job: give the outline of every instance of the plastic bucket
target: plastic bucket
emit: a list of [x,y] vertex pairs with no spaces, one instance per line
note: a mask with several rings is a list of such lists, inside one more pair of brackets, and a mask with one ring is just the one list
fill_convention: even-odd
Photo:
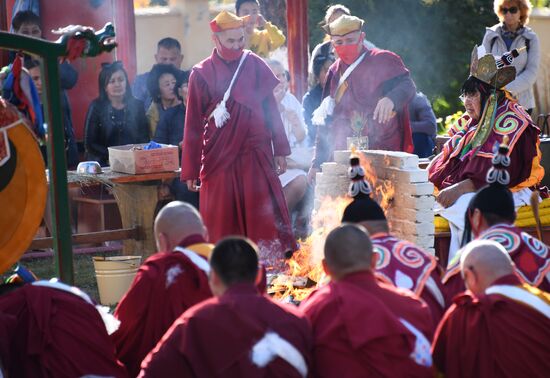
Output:
[[122,297],[128,290],[136,274],[141,262],[141,256],[127,256],[97,257],[93,258],[99,294],[101,304],[111,306],[119,302]]

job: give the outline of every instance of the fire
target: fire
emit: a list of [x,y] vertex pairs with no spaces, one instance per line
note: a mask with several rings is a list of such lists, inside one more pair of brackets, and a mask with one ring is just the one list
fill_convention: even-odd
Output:
[[[320,207],[312,216],[312,227],[314,231],[310,237],[300,243],[300,249],[294,253],[292,257],[285,262],[287,269],[283,274],[275,274],[273,279],[270,283],[269,293],[276,299],[286,301],[299,302],[303,300],[316,288],[328,282],[328,277],[326,277],[322,266],[324,242],[328,233],[340,224],[344,210],[352,199],[346,196],[340,196],[335,198],[327,197],[322,199]],[[358,153],[353,148],[351,152],[359,156],[361,165],[365,172],[365,176],[373,189],[373,198],[378,201],[385,212],[390,208],[395,193],[393,184],[390,180],[379,179],[375,168],[363,153]]]

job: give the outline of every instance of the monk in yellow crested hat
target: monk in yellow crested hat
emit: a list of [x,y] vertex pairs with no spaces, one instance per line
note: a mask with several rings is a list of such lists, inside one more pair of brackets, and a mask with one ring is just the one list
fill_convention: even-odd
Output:
[[348,15],[343,15],[338,18],[327,25],[323,26],[324,31],[331,36],[343,36],[356,31],[361,31],[362,27],[364,24],[364,20],[354,16]]
[[239,28],[244,26],[250,16],[239,17],[232,13],[225,11],[221,11],[210,23],[210,27],[212,32],[217,33],[227,30]]

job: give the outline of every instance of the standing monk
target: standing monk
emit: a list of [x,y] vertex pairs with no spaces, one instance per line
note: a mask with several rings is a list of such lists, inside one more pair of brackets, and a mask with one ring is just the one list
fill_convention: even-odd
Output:
[[210,23],[216,47],[211,56],[193,67],[189,82],[189,90],[182,153],[182,168],[181,179],[186,180],[189,189],[194,191],[201,190],[200,210],[213,243],[227,235],[245,235],[257,243],[264,257],[280,258],[284,252],[295,250],[296,246],[281,185],[277,175],[286,172],[286,156],[290,154],[290,149],[273,93],[278,81],[267,65],[256,55],[247,50],[243,52],[245,19],[223,11]]
[[416,93],[415,86],[400,57],[391,52],[374,48],[369,50],[364,44],[365,34],[362,30],[363,20],[353,16],[343,15],[324,27],[325,31],[331,36],[332,43],[339,58],[331,67],[328,73],[324,93],[325,98],[313,116],[313,123],[318,126],[315,155],[309,177],[313,180],[322,163],[331,159],[332,151],[347,149],[347,137],[368,136],[368,148],[383,150],[413,152],[414,149],[407,105]]
[[460,269],[466,285],[470,291],[454,299],[454,304],[445,315],[436,333],[433,346],[434,363],[439,371],[449,378],[458,377],[547,377],[550,369],[550,295],[519,280],[515,274],[511,257],[503,246],[492,240],[476,240],[469,244],[461,256]]

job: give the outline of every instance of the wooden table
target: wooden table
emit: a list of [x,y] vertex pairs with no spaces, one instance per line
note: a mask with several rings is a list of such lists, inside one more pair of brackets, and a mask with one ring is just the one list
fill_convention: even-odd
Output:
[[120,212],[122,223],[124,229],[138,229],[138,235],[136,239],[123,240],[123,255],[140,255],[145,257],[154,253],[156,249],[153,228],[154,214],[158,201],[157,191],[160,181],[179,177],[179,171],[131,175],[112,171],[108,168],[103,168],[104,172],[100,174],[78,174],[74,171],[68,171],[68,183],[70,187],[74,187],[103,184],[111,188]]

